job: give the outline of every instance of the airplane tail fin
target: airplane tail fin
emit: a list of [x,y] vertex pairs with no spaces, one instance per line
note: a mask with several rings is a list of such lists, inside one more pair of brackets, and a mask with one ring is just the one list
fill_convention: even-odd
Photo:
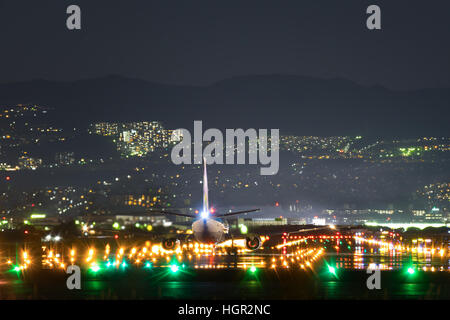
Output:
[[203,158],[204,167],[203,180],[203,213],[205,214],[209,214],[208,189],[207,173],[206,164],[206,160],[207,159]]

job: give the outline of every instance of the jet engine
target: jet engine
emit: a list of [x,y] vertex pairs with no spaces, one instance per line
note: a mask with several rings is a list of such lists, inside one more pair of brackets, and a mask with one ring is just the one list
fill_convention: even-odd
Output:
[[161,246],[162,244],[163,249],[168,250],[174,250],[177,246],[179,244],[179,240],[175,238],[168,238],[163,240]]
[[256,235],[250,235],[245,238],[245,244],[247,249],[252,250],[256,250],[260,248],[262,243],[262,241],[260,237]]

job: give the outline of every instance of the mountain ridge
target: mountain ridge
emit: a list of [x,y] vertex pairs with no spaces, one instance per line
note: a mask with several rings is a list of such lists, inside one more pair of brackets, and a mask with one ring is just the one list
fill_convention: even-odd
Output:
[[165,122],[168,127],[190,127],[194,120],[204,120],[206,127],[229,128],[237,127],[278,128],[283,132],[301,135],[390,135],[398,136],[425,135],[448,135],[449,130],[445,120],[449,116],[450,88],[434,88],[409,91],[396,91],[380,86],[362,86],[350,80],[340,78],[326,79],[305,76],[270,74],[231,77],[205,86],[191,86],[164,84],[116,75],[70,81],[32,80],[0,85],[0,105],[29,104],[41,104],[55,109],[55,121],[67,126],[80,125],[84,126],[96,121],[130,121],[159,120]]

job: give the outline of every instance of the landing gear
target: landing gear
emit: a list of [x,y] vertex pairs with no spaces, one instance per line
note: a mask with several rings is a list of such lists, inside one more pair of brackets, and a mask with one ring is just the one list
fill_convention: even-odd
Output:
[[238,260],[238,251],[237,247],[234,246],[234,240],[235,239],[231,238],[231,247],[227,247],[226,250],[228,255],[227,256],[225,260],[227,263],[227,267],[230,268],[237,268]]
[[227,248],[227,251],[228,255],[236,255],[238,254],[238,250],[237,249],[234,245],[234,240],[235,239],[231,238],[231,248]]
[[174,238],[163,239],[161,246],[166,250],[173,250],[175,249],[178,244],[179,246],[180,241],[178,239]]

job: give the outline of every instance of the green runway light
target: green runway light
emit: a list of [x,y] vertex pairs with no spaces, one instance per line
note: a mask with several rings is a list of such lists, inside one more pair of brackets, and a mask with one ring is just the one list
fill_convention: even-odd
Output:
[[254,273],[257,271],[257,270],[255,266],[251,266],[250,269],[251,272]]
[[97,272],[101,269],[100,268],[98,265],[93,265],[90,269],[94,272],[96,273]]
[[407,272],[412,275],[412,274],[416,273],[415,272],[414,268],[410,267],[407,269]]
[[334,267],[330,266],[328,266],[328,269],[331,274],[336,275],[336,269]]
[[240,224],[240,232],[243,234],[247,234],[248,230],[247,226],[242,224],[241,226]]
[[33,214],[29,217],[32,219],[41,219],[46,218],[46,215],[44,214]]
[[172,265],[171,264],[170,269],[172,272],[173,273],[175,273],[179,271],[179,267],[176,265]]
[[151,263],[149,262],[147,262],[144,267],[147,268],[151,268]]
[[20,267],[16,266],[15,266],[13,270],[17,272],[21,271],[20,270]]
[[126,262],[123,262],[122,265],[123,269],[124,268],[127,266]]

